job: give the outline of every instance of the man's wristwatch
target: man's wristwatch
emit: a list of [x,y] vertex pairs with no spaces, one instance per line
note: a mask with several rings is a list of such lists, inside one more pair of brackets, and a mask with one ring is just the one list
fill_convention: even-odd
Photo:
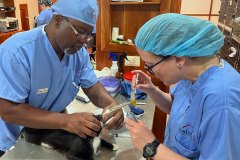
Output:
[[154,156],[157,152],[157,147],[158,147],[160,143],[156,138],[152,143],[148,143],[144,146],[143,151],[143,157],[146,158],[150,158]]

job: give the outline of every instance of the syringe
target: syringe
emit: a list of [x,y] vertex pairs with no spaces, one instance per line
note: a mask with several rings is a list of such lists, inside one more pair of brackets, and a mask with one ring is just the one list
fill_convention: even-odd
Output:
[[129,106],[131,110],[131,112],[132,112],[137,115],[143,114],[144,112],[144,110],[140,108],[137,107],[136,96],[135,98],[136,90],[136,86],[138,82],[138,74],[136,74],[135,83],[136,84],[133,84],[131,92],[130,100],[130,104]]
[[109,114],[115,111],[128,105],[129,105],[129,102],[126,102],[122,103],[118,105],[112,107],[108,109],[103,113],[102,114],[102,118],[105,114]]
[[136,107],[136,100],[135,96],[136,92],[136,86],[138,82],[138,74],[136,74],[135,83],[135,85],[133,89],[132,87],[130,99],[130,104],[134,107]]

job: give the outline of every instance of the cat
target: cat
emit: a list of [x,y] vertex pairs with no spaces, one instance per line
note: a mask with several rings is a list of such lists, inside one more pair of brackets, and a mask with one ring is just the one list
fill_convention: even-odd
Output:
[[[26,141],[37,145],[42,145],[56,150],[60,152],[65,154],[68,160],[94,160],[94,155],[96,152],[98,147],[101,146],[106,148],[110,150],[116,150],[119,148],[115,145],[117,144],[112,144],[98,137],[98,136],[93,138],[93,137],[88,136],[87,138],[82,138],[72,133],[63,130],[57,129],[36,129],[25,127],[22,132],[24,134],[22,134]],[[98,119],[100,119],[99,116],[94,116]],[[100,130],[98,134],[102,131]]]

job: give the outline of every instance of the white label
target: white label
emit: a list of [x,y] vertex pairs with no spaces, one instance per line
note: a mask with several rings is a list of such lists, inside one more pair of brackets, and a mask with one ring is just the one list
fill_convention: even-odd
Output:
[[48,88],[42,88],[44,89],[39,89],[37,93],[37,95],[41,94],[46,93],[48,92]]

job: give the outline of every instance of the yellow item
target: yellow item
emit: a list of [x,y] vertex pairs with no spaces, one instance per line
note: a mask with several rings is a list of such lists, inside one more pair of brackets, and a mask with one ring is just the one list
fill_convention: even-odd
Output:
[[135,93],[135,91],[133,90],[131,91],[130,104],[135,107],[136,107]]

